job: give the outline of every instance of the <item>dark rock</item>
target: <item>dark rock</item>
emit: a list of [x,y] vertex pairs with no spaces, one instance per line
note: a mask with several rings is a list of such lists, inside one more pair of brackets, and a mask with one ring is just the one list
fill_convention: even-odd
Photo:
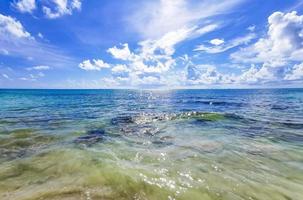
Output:
[[132,117],[130,116],[118,116],[120,117],[116,117],[111,120],[111,124],[115,125],[128,124],[134,123],[134,121]]
[[175,138],[171,136],[164,136],[160,138],[161,141],[172,140]]
[[106,134],[107,133],[103,130],[91,130],[87,132],[87,135],[81,136],[74,140],[76,141],[73,142],[80,144],[84,144],[88,146],[92,145],[99,142],[103,141]]
[[156,145],[158,147],[164,147],[168,146],[173,145],[173,142],[171,141],[155,140],[151,142],[153,143],[152,144]]

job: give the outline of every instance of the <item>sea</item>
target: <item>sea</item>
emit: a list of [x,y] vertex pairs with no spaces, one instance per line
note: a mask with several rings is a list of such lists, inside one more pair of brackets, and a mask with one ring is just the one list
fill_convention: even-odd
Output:
[[303,200],[303,89],[247,89],[203,90],[30,90],[0,89],[0,200],[7,200],[114,200],[118,199],[147,200],[171,200],[175,199],[196,200]]

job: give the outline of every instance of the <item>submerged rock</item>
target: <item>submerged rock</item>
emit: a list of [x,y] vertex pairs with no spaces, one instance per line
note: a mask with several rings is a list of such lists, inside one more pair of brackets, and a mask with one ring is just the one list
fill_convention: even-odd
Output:
[[128,126],[123,127],[119,130],[121,131],[123,135],[130,135],[147,136],[152,136],[156,135],[160,132],[159,128],[156,127],[152,125],[130,125]]
[[188,118],[186,115],[182,118],[186,118],[195,119],[199,121],[216,121],[225,119],[225,118],[223,114],[215,113],[204,113],[194,112],[190,112],[192,113],[188,113]]
[[84,144],[88,146],[92,145],[99,142],[103,141],[106,134],[106,132],[102,129],[100,130],[94,130],[88,131],[86,135],[82,136],[79,137],[74,140],[74,142],[80,144]]
[[153,114],[138,114],[140,115],[128,116],[120,116],[116,117],[111,120],[111,124],[117,126],[123,135],[128,135],[149,136],[153,136],[159,133],[159,128],[153,123],[160,120],[162,120],[160,116]]
[[185,112],[181,113],[159,113],[161,114],[153,113],[144,113],[136,115],[130,116],[119,116],[112,119],[111,122],[112,125],[118,125],[137,124],[148,124],[159,121],[168,121],[180,119],[193,119],[207,121],[214,121],[221,120],[225,119],[225,114],[208,112]]
[[158,146],[159,147],[164,147],[175,144],[173,142],[174,137],[170,136],[163,136],[151,142],[153,143],[153,144]]
[[117,125],[126,124],[134,123],[133,117],[129,116],[120,116],[116,117],[111,120],[111,124],[113,125]]
[[119,128],[119,129],[123,135],[127,135],[150,136],[154,136],[160,133],[161,131],[158,123],[169,121],[178,120],[195,120],[200,121],[211,122],[225,119],[225,115],[218,113],[196,112],[184,112],[182,113],[145,113],[130,115],[126,115],[116,117],[111,120],[111,124]]
[[295,122],[290,122],[286,121],[284,122],[275,122],[272,124],[276,125],[292,129],[303,129],[303,123]]
[[18,158],[24,157],[38,151],[42,149],[56,140],[56,137],[51,135],[41,134],[38,133],[33,130],[29,129],[20,129],[9,132],[8,132],[0,137],[0,160],[12,160]]
[[161,137],[160,138],[161,141],[173,140],[175,138],[171,136],[163,136]]

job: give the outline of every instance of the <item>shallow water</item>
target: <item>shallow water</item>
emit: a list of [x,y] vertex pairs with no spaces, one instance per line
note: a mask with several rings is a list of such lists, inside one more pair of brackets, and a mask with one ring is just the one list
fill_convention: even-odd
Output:
[[180,90],[158,91],[118,90],[0,90],[0,200],[55,199],[62,200],[81,199],[198,199],[222,199],[226,200],[255,199],[303,200],[303,89],[276,89],[274,90]]

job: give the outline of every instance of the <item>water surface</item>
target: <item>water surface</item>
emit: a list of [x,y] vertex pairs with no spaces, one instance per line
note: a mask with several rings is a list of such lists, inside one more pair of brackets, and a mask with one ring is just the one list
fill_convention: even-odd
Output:
[[84,199],[202,199],[208,200],[272,199],[299,200],[303,199],[303,89],[275,89],[273,90],[178,90],[156,91],[122,90],[0,90],[0,199],[6,200],[11,199],[25,200],[34,199],[57,200]]

